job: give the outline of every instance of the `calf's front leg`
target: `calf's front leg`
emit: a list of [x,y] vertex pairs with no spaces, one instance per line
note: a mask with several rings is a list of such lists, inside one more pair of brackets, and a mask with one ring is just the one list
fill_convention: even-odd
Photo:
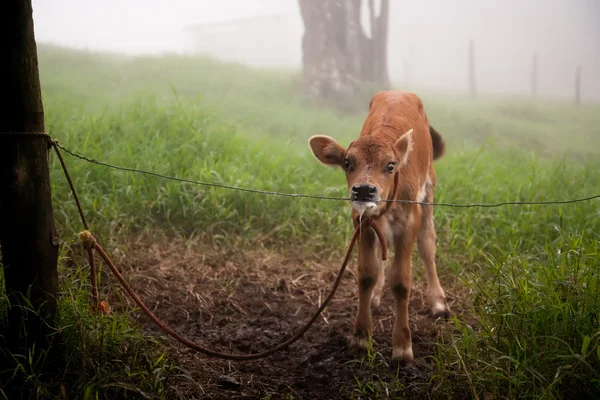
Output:
[[372,326],[371,303],[375,289],[379,287],[381,279],[383,281],[382,271],[381,248],[379,241],[372,228],[363,228],[360,235],[358,262],[358,282],[359,300],[358,309],[354,325],[355,346],[366,347],[368,338],[372,330]]
[[390,269],[390,284],[395,303],[395,320],[392,335],[392,361],[403,366],[408,366],[412,365],[414,358],[412,348],[411,332],[409,327],[408,310],[412,281],[412,268],[411,257],[418,229],[418,221],[416,226],[408,227],[403,234],[395,239],[395,254],[393,263]]

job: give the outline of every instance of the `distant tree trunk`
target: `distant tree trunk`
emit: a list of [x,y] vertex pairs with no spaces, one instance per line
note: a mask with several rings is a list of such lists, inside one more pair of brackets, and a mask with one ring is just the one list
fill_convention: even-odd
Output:
[[[8,319],[7,343],[0,343],[0,348],[5,346],[24,355],[23,351],[35,345],[38,350],[45,347],[53,327],[56,310],[58,239],[53,220],[48,161],[48,143],[46,138],[39,136],[7,136],[0,133],[0,242],[6,291],[11,303]],[[31,0],[1,0],[0,5],[0,50],[2,54],[0,72],[0,132],[43,132],[45,128],[38,70],[37,50],[34,36]],[[30,301],[30,306],[25,302],[24,297]]]
[[313,96],[334,101],[356,93],[364,83],[371,84],[381,90],[390,88],[390,84],[387,67],[387,52],[389,5],[389,0],[380,0],[380,12],[377,14],[374,0],[368,0],[370,27],[370,37],[367,37],[361,24],[361,12],[362,0],[298,0],[305,29],[302,43],[304,87],[306,91]]
[[373,47],[374,57],[370,60],[365,60],[363,66],[369,69],[369,63],[372,62],[372,67],[373,75],[371,81],[378,84],[383,88],[389,88],[390,84],[387,65],[388,61],[387,53],[388,35],[389,11],[389,0],[381,0],[380,3],[381,8],[378,17],[376,14],[374,0],[369,0],[369,4],[371,27],[371,41],[364,44],[368,47],[369,45]]

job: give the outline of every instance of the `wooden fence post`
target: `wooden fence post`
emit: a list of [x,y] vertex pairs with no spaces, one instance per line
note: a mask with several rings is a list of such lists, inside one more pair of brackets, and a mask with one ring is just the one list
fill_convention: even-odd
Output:
[[[56,309],[57,280],[58,238],[54,225],[50,186],[48,159],[48,140],[42,136],[15,136],[0,133],[0,240],[5,286],[11,305],[8,316],[8,327],[5,336],[6,343],[0,343],[0,347],[7,346],[10,351],[23,354],[35,344],[37,351],[47,346],[54,326]],[[31,0],[1,0],[0,5],[0,48],[2,52],[0,67],[0,132],[45,132],[45,126],[38,70],[37,50],[34,35]],[[24,298],[29,298],[32,310],[25,306]]]
[[469,77],[468,75],[469,83],[469,88],[471,97],[475,98],[477,94],[476,82],[475,61],[475,45],[473,39],[469,43],[468,61],[469,69]]
[[576,72],[575,85],[575,103],[576,105],[580,105],[581,101],[581,66],[577,66]]
[[537,68],[537,64],[538,66],[537,59],[537,52],[533,53],[532,63],[531,84],[531,95],[536,97],[537,93],[537,75],[538,77]]

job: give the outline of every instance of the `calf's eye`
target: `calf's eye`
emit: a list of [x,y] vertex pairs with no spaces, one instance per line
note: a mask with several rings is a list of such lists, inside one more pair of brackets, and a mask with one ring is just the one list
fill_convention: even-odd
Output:
[[387,166],[387,172],[392,173],[394,170],[395,164],[394,162],[390,162]]
[[348,171],[350,168],[350,161],[347,159],[345,159],[344,162],[344,170]]

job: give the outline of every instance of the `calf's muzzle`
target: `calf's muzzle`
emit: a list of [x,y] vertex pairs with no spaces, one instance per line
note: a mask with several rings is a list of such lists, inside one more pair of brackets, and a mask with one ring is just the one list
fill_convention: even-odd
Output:
[[377,189],[374,185],[366,184],[361,184],[352,186],[351,193],[351,201],[362,201],[369,202],[374,201],[375,197],[377,194]]

